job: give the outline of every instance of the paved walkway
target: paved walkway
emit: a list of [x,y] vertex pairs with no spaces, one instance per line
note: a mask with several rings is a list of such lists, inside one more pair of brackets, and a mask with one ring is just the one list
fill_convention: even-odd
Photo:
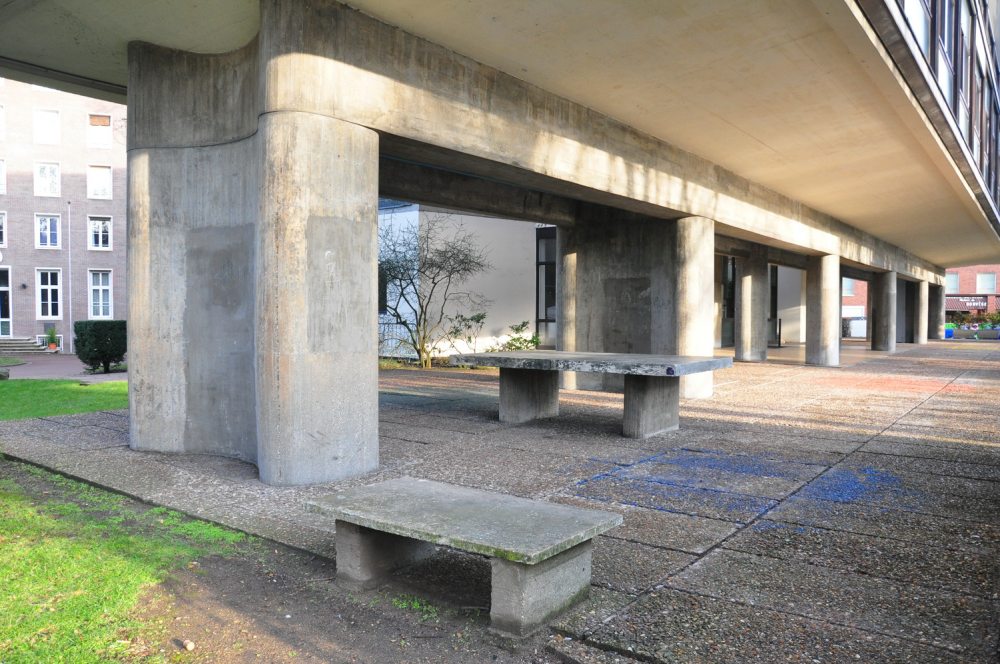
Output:
[[75,354],[53,353],[25,353],[11,356],[23,361],[23,364],[9,367],[11,379],[26,378],[49,379],[78,379],[84,382],[94,383],[112,380],[128,380],[127,372],[89,374],[86,367]]
[[[997,662],[1000,612],[1000,343],[937,342],[893,355],[876,354],[847,368],[830,369],[780,364],[741,364],[718,374],[714,399],[682,402],[682,430],[639,441],[620,437],[620,395],[564,391],[560,418],[514,427],[497,422],[497,375],[484,371],[391,371],[382,373],[380,419],[381,469],[354,481],[305,488],[275,488],[258,483],[253,465],[214,457],[141,453],[126,449],[127,417],[123,411],[0,424],[0,450],[124,492],[332,557],[332,523],[303,509],[304,500],[346,486],[409,475],[548,500],[619,511],[626,523],[597,540],[591,601],[555,623],[541,639],[583,661],[826,662]],[[420,570],[438,585],[483,588],[489,568],[453,555]]]

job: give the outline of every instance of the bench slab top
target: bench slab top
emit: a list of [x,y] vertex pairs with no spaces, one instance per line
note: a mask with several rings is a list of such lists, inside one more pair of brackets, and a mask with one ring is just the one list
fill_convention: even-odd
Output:
[[533,500],[427,480],[405,477],[353,489],[308,502],[307,510],[333,516],[337,519],[368,528],[525,564],[535,564],[621,524],[623,518],[617,514]]
[[732,358],[614,353],[579,352],[542,350],[520,351],[464,354],[451,356],[451,363],[478,366],[489,366],[512,369],[555,370],[655,376],[679,376],[732,367]]

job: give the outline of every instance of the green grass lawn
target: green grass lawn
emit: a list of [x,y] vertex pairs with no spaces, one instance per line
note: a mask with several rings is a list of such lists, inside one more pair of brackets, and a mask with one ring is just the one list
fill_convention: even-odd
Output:
[[128,407],[127,381],[112,381],[87,385],[71,380],[51,380],[20,379],[0,381],[0,420],[7,420],[70,414],[106,410],[124,409]]
[[32,467],[6,460],[0,455],[0,585],[0,662],[67,662],[78,663],[133,660],[155,661],[163,656],[136,651],[138,639],[155,627],[141,624],[131,617],[144,590],[200,556],[235,553],[246,535],[189,518],[164,508],[148,508],[124,497]]
[[0,367],[11,366],[15,366],[19,365],[24,364],[23,360],[13,357],[4,356],[0,356]]

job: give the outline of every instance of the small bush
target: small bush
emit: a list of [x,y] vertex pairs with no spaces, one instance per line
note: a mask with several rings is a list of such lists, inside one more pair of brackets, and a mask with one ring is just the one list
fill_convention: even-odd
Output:
[[515,324],[510,326],[510,336],[503,342],[487,349],[487,352],[499,352],[510,351],[533,350],[537,348],[540,344],[540,337],[536,334],[528,335],[527,331],[529,326],[529,321],[522,321],[521,323]]
[[122,362],[126,354],[127,348],[127,338],[126,321],[118,320],[110,321],[78,321],[74,323],[75,341],[75,347],[80,360],[94,370],[102,368],[104,373],[110,373],[111,365]]

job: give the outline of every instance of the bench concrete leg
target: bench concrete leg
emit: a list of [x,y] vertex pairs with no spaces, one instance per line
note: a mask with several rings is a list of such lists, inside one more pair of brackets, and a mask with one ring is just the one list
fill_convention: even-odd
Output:
[[436,547],[430,543],[370,529],[346,522],[337,520],[335,538],[337,581],[349,587],[362,588],[372,588],[396,569],[423,559],[433,554]]
[[645,438],[665,431],[676,430],[679,426],[679,408],[680,380],[676,377],[659,376],[625,375],[623,435],[632,438]]
[[591,575],[592,541],[588,540],[548,559],[536,565],[527,565],[496,558],[492,562],[491,629],[505,636],[525,637],[565,610],[587,597],[589,591]]
[[533,420],[558,416],[558,395],[559,371],[500,368],[500,395],[499,418],[501,422],[516,424]]

